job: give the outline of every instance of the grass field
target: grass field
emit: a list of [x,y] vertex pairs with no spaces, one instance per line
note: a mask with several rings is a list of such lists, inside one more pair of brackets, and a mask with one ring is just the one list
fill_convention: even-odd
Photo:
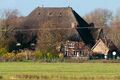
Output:
[[18,80],[120,80],[120,64],[118,63],[49,63],[29,62],[1,62],[0,65],[0,80],[13,80],[11,79]]

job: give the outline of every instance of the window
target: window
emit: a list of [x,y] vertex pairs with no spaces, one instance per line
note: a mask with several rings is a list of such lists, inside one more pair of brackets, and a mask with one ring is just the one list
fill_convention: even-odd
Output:
[[62,13],[60,13],[59,16],[62,16]]
[[69,46],[69,48],[74,48],[74,43],[70,43]]
[[73,51],[75,58],[77,56],[76,51]]
[[65,51],[65,55],[67,58],[68,54],[68,51]]
[[51,16],[52,14],[52,12],[48,13],[48,16]]
[[37,14],[40,15],[40,12]]
[[83,57],[84,56],[84,52],[82,51],[80,51],[80,56]]

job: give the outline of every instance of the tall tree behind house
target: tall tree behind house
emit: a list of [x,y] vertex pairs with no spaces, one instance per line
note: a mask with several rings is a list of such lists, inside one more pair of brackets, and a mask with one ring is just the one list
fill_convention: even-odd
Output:
[[1,19],[0,32],[1,36],[0,34],[0,45],[1,43],[0,47],[5,48],[8,50],[10,50],[10,48],[11,48],[13,47],[9,47],[15,42],[14,34],[15,35],[14,31],[13,31],[17,25],[18,21],[17,18],[18,20],[18,14],[19,14],[18,10],[14,9],[16,10],[12,10],[8,9],[9,10],[4,10],[1,15]]
[[119,15],[120,11],[120,7],[116,12],[116,14],[113,18],[111,25],[110,29],[109,27],[108,37],[114,42],[116,46],[120,49],[120,43],[119,45],[120,41],[120,13]]
[[104,27],[109,26],[112,20],[112,12],[110,10],[106,9],[102,9],[98,8],[99,9],[96,9],[93,11],[84,16],[84,19],[89,23],[94,23],[95,27]]

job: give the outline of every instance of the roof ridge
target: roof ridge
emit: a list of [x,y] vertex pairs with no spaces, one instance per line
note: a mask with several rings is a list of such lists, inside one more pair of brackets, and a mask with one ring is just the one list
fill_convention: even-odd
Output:
[[57,8],[55,9],[59,8],[62,9],[60,8],[68,9],[68,8],[72,9],[72,7],[43,7],[39,6],[36,8],[49,8],[47,9]]

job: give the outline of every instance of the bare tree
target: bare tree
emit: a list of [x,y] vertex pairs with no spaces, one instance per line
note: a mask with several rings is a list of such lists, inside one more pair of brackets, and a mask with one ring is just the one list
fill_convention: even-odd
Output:
[[116,46],[120,49],[120,43],[119,45],[120,41],[120,30],[119,29],[114,27],[110,27],[110,29],[107,35],[107,37],[113,41]]
[[97,27],[103,27],[108,26],[108,23],[109,25],[112,19],[112,12],[111,11],[106,9],[102,9],[98,8],[99,9],[96,9],[93,11],[89,13],[84,17],[86,21],[90,23],[95,23],[93,24]]
[[116,20],[120,20],[120,7],[116,12],[116,14],[114,18]]
[[42,29],[38,32],[37,36],[38,34],[37,47],[37,48],[44,49],[44,51],[48,49],[53,49],[55,52],[55,48],[63,41],[64,41],[65,38],[66,40],[67,34],[66,33],[67,31],[63,29],[62,30],[60,29],[56,29],[59,27],[54,24],[51,24],[54,22],[50,21],[49,21],[44,23],[42,28],[39,29]]
[[120,7],[116,12],[116,14],[113,19],[111,25],[111,26],[116,28],[120,28],[120,13],[119,15],[120,11]]
[[119,12],[120,14],[120,9],[118,9],[115,16],[114,16],[112,20],[110,29],[107,35],[115,44],[119,49],[120,47],[120,43],[119,45],[120,41],[120,16]]
[[13,44],[11,43],[15,40],[14,35],[14,30],[18,23],[17,20],[18,22],[18,12],[19,14],[18,10],[13,10],[7,9],[9,10],[5,10],[2,12],[1,19],[0,32],[1,36],[0,34],[0,45],[1,43],[0,47],[4,47],[8,49],[9,49],[9,46]]

